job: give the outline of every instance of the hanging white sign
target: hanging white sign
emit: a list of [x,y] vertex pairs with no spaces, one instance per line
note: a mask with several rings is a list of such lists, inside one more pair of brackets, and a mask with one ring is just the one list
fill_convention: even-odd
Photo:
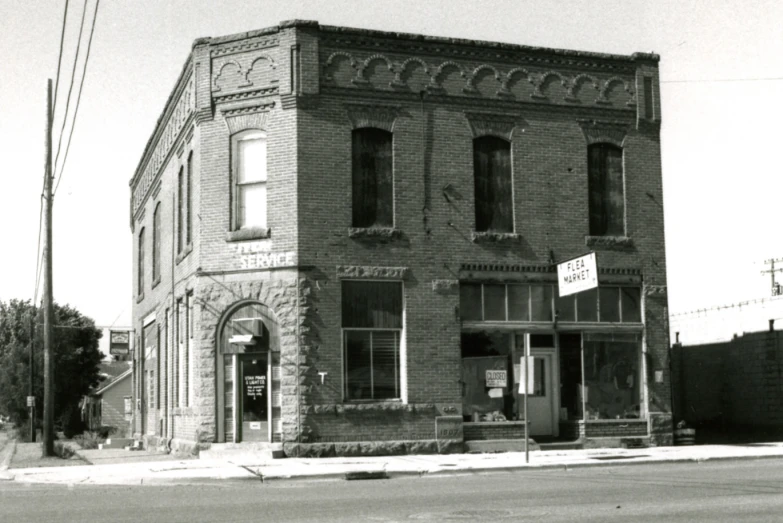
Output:
[[525,361],[526,356],[520,357],[519,374],[519,385],[518,394],[534,394],[534,356],[527,356],[527,366]]
[[566,261],[557,265],[558,280],[559,288],[559,295],[562,297],[598,287],[596,255],[594,252],[586,255]]

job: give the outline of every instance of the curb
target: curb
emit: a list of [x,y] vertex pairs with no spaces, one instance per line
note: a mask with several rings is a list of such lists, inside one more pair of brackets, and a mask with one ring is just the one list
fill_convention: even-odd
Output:
[[[251,482],[255,481],[260,483],[294,481],[342,481],[380,479],[442,477],[517,473],[525,471],[562,470],[589,468],[622,467],[646,465],[660,465],[678,463],[749,461],[783,459],[783,455],[758,455],[748,456],[688,457],[655,460],[636,461],[630,460],[594,462],[560,463],[518,465],[503,467],[486,467],[446,469],[439,469],[435,467],[431,470],[422,469],[390,471],[376,468],[338,472],[295,474],[280,473],[264,476],[262,471],[250,473],[252,475],[225,477],[139,477],[114,477],[112,481],[89,481],[94,477],[46,480],[40,481],[31,476],[17,476],[16,481],[23,483],[49,484],[122,485],[164,485],[219,484],[228,481]],[[0,479],[14,480],[14,476],[6,473],[0,466]],[[9,460],[13,453],[6,451],[4,461]]]

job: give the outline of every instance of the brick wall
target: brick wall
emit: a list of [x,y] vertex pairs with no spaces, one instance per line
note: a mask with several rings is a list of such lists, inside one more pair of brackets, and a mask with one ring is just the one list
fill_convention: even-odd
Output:
[[[665,266],[659,132],[660,117],[656,57],[578,54],[453,40],[408,40],[398,35],[325,27],[307,21],[197,42],[190,58],[195,88],[192,130],[183,132],[160,176],[161,187],[134,216],[134,234],[144,225],[150,254],[153,205],[159,200],[164,207],[163,238],[175,237],[169,213],[178,170],[192,149],[194,156],[194,241],[190,252],[162,265],[162,281],[153,288],[147,275],[144,296],[134,307],[134,326],[152,311],[161,323],[173,299],[195,292],[194,404],[183,409],[172,403],[176,370],[167,359],[164,382],[168,399],[158,416],[165,418],[169,436],[193,442],[215,438],[216,334],[227,308],[244,299],[265,299],[286,326],[286,345],[281,348],[283,441],[292,442],[430,438],[436,415],[461,413],[459,292],[457,284],[462,263],[542,265],[598,249],[600,267],[637,270],[649,291],[645,297],[646,345],[650,410],[668,417],[670,401],[667,365]],[[342,380],[341,279],[358,276],[403,280],[405,308],[401,403],[414,408],[392,414],[381,406],[344,409]],[[268,196],[270,237],[251,244],[272,253],[293,253],[296,267],[268,270],[241,267],[239,249],[248,242],[226,241],[230,225],[230,134],[244,128],[262,128],[268,135]],[[364,119],[392,118],[394,169],[394,234],[357,236],[351,230],[351,131]],[[588,244],[587,147],[591,135],[584,121],[621,123],[625,165],[626,233],[633,245]],[[487,133],[507,133],[512,147],[515,235],[512,242],[475,243],[472,138]],[[654,118],[638,114],[645,102],[638,86],[645,74],[654,77]],[[162,260],[171,260],[172,246],[162,245]],[[654,382],[654,370],[664,370],[664,383]],[[174,324],[169,327],[169,348],[173,348]],[[296,307],[288,302],[293,288]]]
[[673,374],[681,378],[674,392],[678,418],[693,423],[721,420],[725,423],[760,427],[783,426],[783,340],[779,331],[746,333],[727,342],[690,346],[674,345],[672,354]]
[[466,423],[463,425],[464,441],[487,440],[514,439],[525,439],[525,431],[524,422],[498,422],[496,423]]

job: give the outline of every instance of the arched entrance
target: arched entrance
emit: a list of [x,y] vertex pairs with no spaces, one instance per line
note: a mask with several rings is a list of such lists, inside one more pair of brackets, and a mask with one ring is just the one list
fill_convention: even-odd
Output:
[[230,307],[220,324],[218,333],[216,391],[217,442],[267,442],[280,441],[280,405],[279,328],[274,314],[266,305],[256,302],[243,302]]

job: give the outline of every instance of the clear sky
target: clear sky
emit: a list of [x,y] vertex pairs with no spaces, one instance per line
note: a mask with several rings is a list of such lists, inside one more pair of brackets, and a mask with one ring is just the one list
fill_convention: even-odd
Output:
[[[780,152],[783,147],[783,3],[779,0],[583,0],[579,1],[505,0],[284,0],[102,0],[75,129],[55,202],[54,267],[54,299],[74,306],[101,325],[130,324],[132,286],[128,183],[195,38],[228,34],[271,26],[288,19],[313,19],[325,24],[614,53],[655,52],[661,55],[662,145],[670,311],[676,313],[770,296],[769,277],[760,275],[765,258],[783,257],[779,205],[783,192]],[[0,274],[0,300],[34,297],[40,197],[43,178],[46,78],[55,78],[64,1],[44,0],[18,1],[0,0],[0,137],[2,264]],[[60,132],[84,0],[71,0],[55,120],[55,148]],[[763,327],[769,317],[783,317],[782,300],[759,304],[749,317]],[[88,0],[84,51],[95,0]],[[80,61],[71,108],[73,112],[81,69]],[[62,162],[67,142],[64,137],[58,167]]]

